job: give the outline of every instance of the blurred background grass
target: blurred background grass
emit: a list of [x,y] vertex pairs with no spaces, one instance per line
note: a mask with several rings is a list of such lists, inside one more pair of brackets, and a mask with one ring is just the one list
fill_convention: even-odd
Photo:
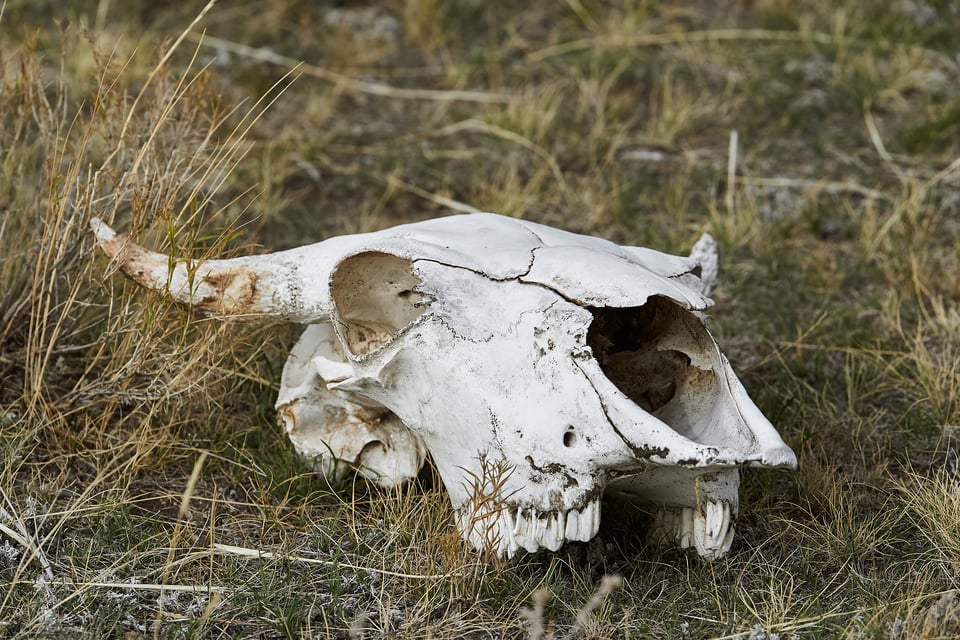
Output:
[[[534,3],[416,0],[377,3],[6,2],[0,18],[0,370],[0,635],[12,637],[537,637],[522,611],[538,588],[552,594],[539,616],[566,633],[604,574],[623,575],[625,588],[607,597],[577,632],[590,638],[953,638],[959,634],[960,494],[957,453],[960,338],[960,6],[951,2],[584,2]],[[722,244],[721,280],[710,325],[751,394],[801,457],[799,471],[745,473],[737,541],[729,558],[709,564],[675,551],[647,548],[634,519],[608,517],[595,541],[505,563],[483,565],[458,541],[440,485],[426,473],[414,487],[389,493],[358,484],[328,488],[297,461],[272,415],[280,368],[299,328],[218,323],[194,316],[110,274],[87,232],[88,217],[98,214],[157,249],[198,257],[272,250],[471,209],[492,211],[681,254],[706,230]],[[252,559],[217,544],[270,551],[279,557]]]

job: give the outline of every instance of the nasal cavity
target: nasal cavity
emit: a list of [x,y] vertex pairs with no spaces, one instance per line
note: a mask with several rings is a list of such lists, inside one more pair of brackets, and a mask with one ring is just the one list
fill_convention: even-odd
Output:
[[653,413],[667,405],[677,394],[691,367],[690,358],[679,350],[658,348],[660,340],[672,330],[676,329],[678,314],[687,312],[668,300],[654,296],[644,306],[627,308],[590,308],[594,318],[588,331],[587,342],[605,375],[622,392],[645,411]]

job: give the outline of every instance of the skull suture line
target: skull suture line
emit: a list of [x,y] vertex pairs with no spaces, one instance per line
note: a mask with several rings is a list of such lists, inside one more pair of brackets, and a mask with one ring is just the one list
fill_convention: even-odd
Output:
[[727,553],[734,534],[740,467],[796,467],[795,455],[748,397],[702,320],[717,273],[716,244],[704,235],[688,258],[608,242],[494,214],[475,214],[424,221],[374,233],[345,236],[275,254],[171,265],[168,256],[142,249],[94,219],[92,225],[101,246],[133,280],[218,316],[269,316],[309,324],[284,367],[277,407],[293,445],[313,469],[332,477],[351,467],[381,485],[394,486],[416,475],[429,452],[449,494],[461,533],[474,546],[510,556],[518,550],[558,549],[565,541],[587,541],[597,534],[603,493],[656,507],[658,530],[710,559]]

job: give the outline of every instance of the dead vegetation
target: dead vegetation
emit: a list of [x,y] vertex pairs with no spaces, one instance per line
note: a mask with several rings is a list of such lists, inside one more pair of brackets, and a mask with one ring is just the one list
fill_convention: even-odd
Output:
[[[163,5],[99,1],[62,4],[7,2],[0,11],[0,595],[0,635],[7,637],[365,637],[950,638],[960,635],[958,427],[960,328],[960,108],[956,8],[948,3],[751,3],[569,2],[533,7],[410,0],[360,7],[291,2]],[[498,211],[634,244],[682,253],[706,229],[720,240],[723,260],[711,325],[754,398],[800,455],[799,471],[746,474],[736,543],[729,558],[711,563],[645,546],[635,519],[609,517],[596,541],[552,553],[489,564],[463,548],[438,481],[427,473],[411,488],[381,492],[357,482],[329,488],[296,461],[272,412],[279,369],[298,328],[213,322],[150,294],[119,277],[93,248],[88,219],[97,215],[171,256],[237,255],[471,209]],[[607,574],[622,576],[623,588],[613,593]]]

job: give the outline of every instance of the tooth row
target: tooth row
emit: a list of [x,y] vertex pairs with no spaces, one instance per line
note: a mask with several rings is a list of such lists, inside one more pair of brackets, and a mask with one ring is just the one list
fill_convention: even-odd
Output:
[[[542,548],[555,552],[566,541],[589,541],[597,534],[600,522],[600,501],[591,501],[581,510],[560,511],[543,513],[529,508],[503,508],[498,512],[479,516],[470,514],[468,509],[459,510],[457,521],[461,533],[477,549],[492,549],[499,556],[512,557],[521,548],[533,553]],[[676,539],[681,548],[694,547],[700,556],[712,560],[724,556],[730,549],[735,533],[733,524],[736,513],[736,505],[723,500],[706,502],[697,507],[685,507],[666,510],[660,514],[661,531]]]
[[581,510],[542,512],[529,508],[505,507],[495,514],[479,515],[469,514],[469,508],[461,510],[457,517],[457,524],[463,536],[477,549],[494,548],[498,556],[511,557],[521,548],[533,553],[542,548],[555,551],[567,541],[588,541],[596,535],[600,522],[600,501],[591,501]]
[[[685,507],[677,509],[675,515],[674,534],[678,543],[681,548],[694,547],[700,556],[710,559],[714,559],[724,556],[729,550],[734,537],[733,521],[735,514],[733,505],[726,501],[709,501],[699,507]],[[664,517],[664,523],[668,528],[670,525]]]

